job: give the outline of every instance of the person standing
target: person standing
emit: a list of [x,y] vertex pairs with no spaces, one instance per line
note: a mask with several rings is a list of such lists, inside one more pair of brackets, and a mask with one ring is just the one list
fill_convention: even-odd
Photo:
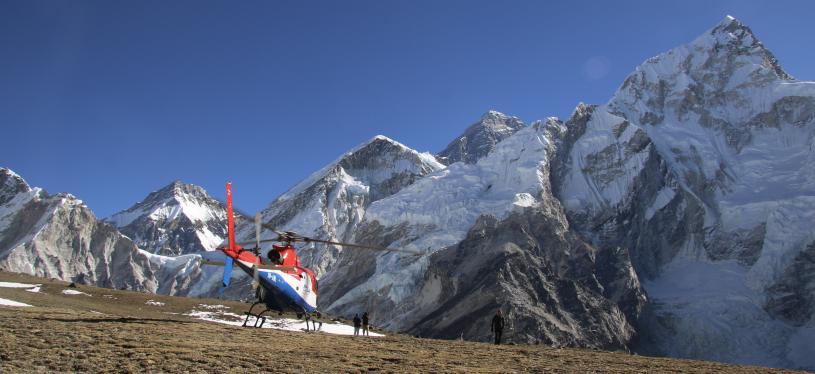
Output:
[[491,332],[494,332],[495,345],[499,345],[501,341],[502,334],[504,326],[504,319],[502,313],[500,309],[498,309],[495,315],[492,320],[491,325]]
[[359,313],[355,314],[353,321],[354,327],[354,336],[355,336],[359,335],[360,325],[361,327],[361,322],[362,322],[358,314]]
[[362,318],[362,334],[365,336],[369,336],[368,328],[369,326],[369,316],[367,312],[364,312]]

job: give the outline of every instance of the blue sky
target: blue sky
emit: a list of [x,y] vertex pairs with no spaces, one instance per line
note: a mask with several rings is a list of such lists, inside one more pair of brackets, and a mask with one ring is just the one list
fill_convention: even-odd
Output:
[[260,210],[281,193],[354,146],[382,133],[420,151],[439,151],[490,108],[531,121],[551,116],[567,117],[578,102],[605,103],[627,75],[643,60],[695,38],[730,14],[750,26],[790,74],[801,80],[815,80],[814,21],[815,1],[560,1],[322,1],[5,1],[0,4],[0,164],[21,174],[29,183],[52,192],[70,192],[84,200],[99,216],[106,216],[140,201],[146,194],[177,179],[202,186],[221,199],[224,181],[234,181],[236,205],[249,212]]

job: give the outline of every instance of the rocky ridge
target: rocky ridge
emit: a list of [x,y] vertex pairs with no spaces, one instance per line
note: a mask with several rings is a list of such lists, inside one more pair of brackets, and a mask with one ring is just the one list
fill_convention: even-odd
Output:
[[481,117],[479,121],[473,124],[466,129],[463,134],[455,139],[443,150],[437,154],[439,160],[446,165],[461,161],[468,163],[474,163],[494,149],[495,145],[502,140],[526,126],[518,117],[512,117],[496,111],[490,110]]
[[132,239],[139,247],[152,253],[169,256],[175,256],[213,250],[222,244],[227,235],[225,205],[213,198],[202,187],[175,181],[170,184],[149,194],[145,199],[126,210],[117,213],[106,219],[123,233]]

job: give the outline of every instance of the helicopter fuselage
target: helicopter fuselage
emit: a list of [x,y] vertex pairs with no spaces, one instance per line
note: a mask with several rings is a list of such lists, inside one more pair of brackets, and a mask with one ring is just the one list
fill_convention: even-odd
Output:
[[[222,251],[233,260],[245,272],[250,276],[254,276],[254,271],[258,272],[257,279],[262,290],[258,291],[258,296],[268,307],[282,311],[289,310],[299,313],[314,313],[317,309],[317,283],[316,278],[312,270],[301,266],[296,251],[291,245],[279,246],[275,245],[269,253],[275,252],[280,260],[276,263],[264,264],[259,256],[255,255],[252,251],[245,250],[236,245],[237,249],[223,248]],[[264,266],[271,266],[271,269],[265,269]]]
[[282,246],[274,245],[270,252],[269,260],[274,262],[265,268],[259,253],[259,247],[251,250],[242,248],[235,240],[235,227],[231,183],[226,184],[228,237],[227,246],[219,248],[229,259],[229,269],[225,270],[224,285],[228,286],[232,263],[236,263],[244,272],[256,279],[258,301],[265,303],[269,309],[286,310],[309,314],[317,310],[317,282],[313,271],[301,266],[295,249],[289,242]]

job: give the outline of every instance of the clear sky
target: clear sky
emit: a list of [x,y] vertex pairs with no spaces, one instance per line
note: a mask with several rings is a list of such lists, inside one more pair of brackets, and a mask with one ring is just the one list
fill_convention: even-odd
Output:
[[202,186],[215,196],[223,199],[224,181],[234,181],[236,204],[250,213],[267,206],[275,197],[354,146],[382,133],[420,151],[439,151],[490,108],[531,121],[551,116],[567,117],[578,102],[605,103],[630,72],[643,60],[693,39],[730,14],[750,26],[791,75],[803,80],[815,80],[815,1],[299,1],[6,1],[0,2],[0,164],[21,174],[29,183],[52,192],[70,192],[84,200],[99,216],[107,216],[140,201],[149,193],[177,179]]

